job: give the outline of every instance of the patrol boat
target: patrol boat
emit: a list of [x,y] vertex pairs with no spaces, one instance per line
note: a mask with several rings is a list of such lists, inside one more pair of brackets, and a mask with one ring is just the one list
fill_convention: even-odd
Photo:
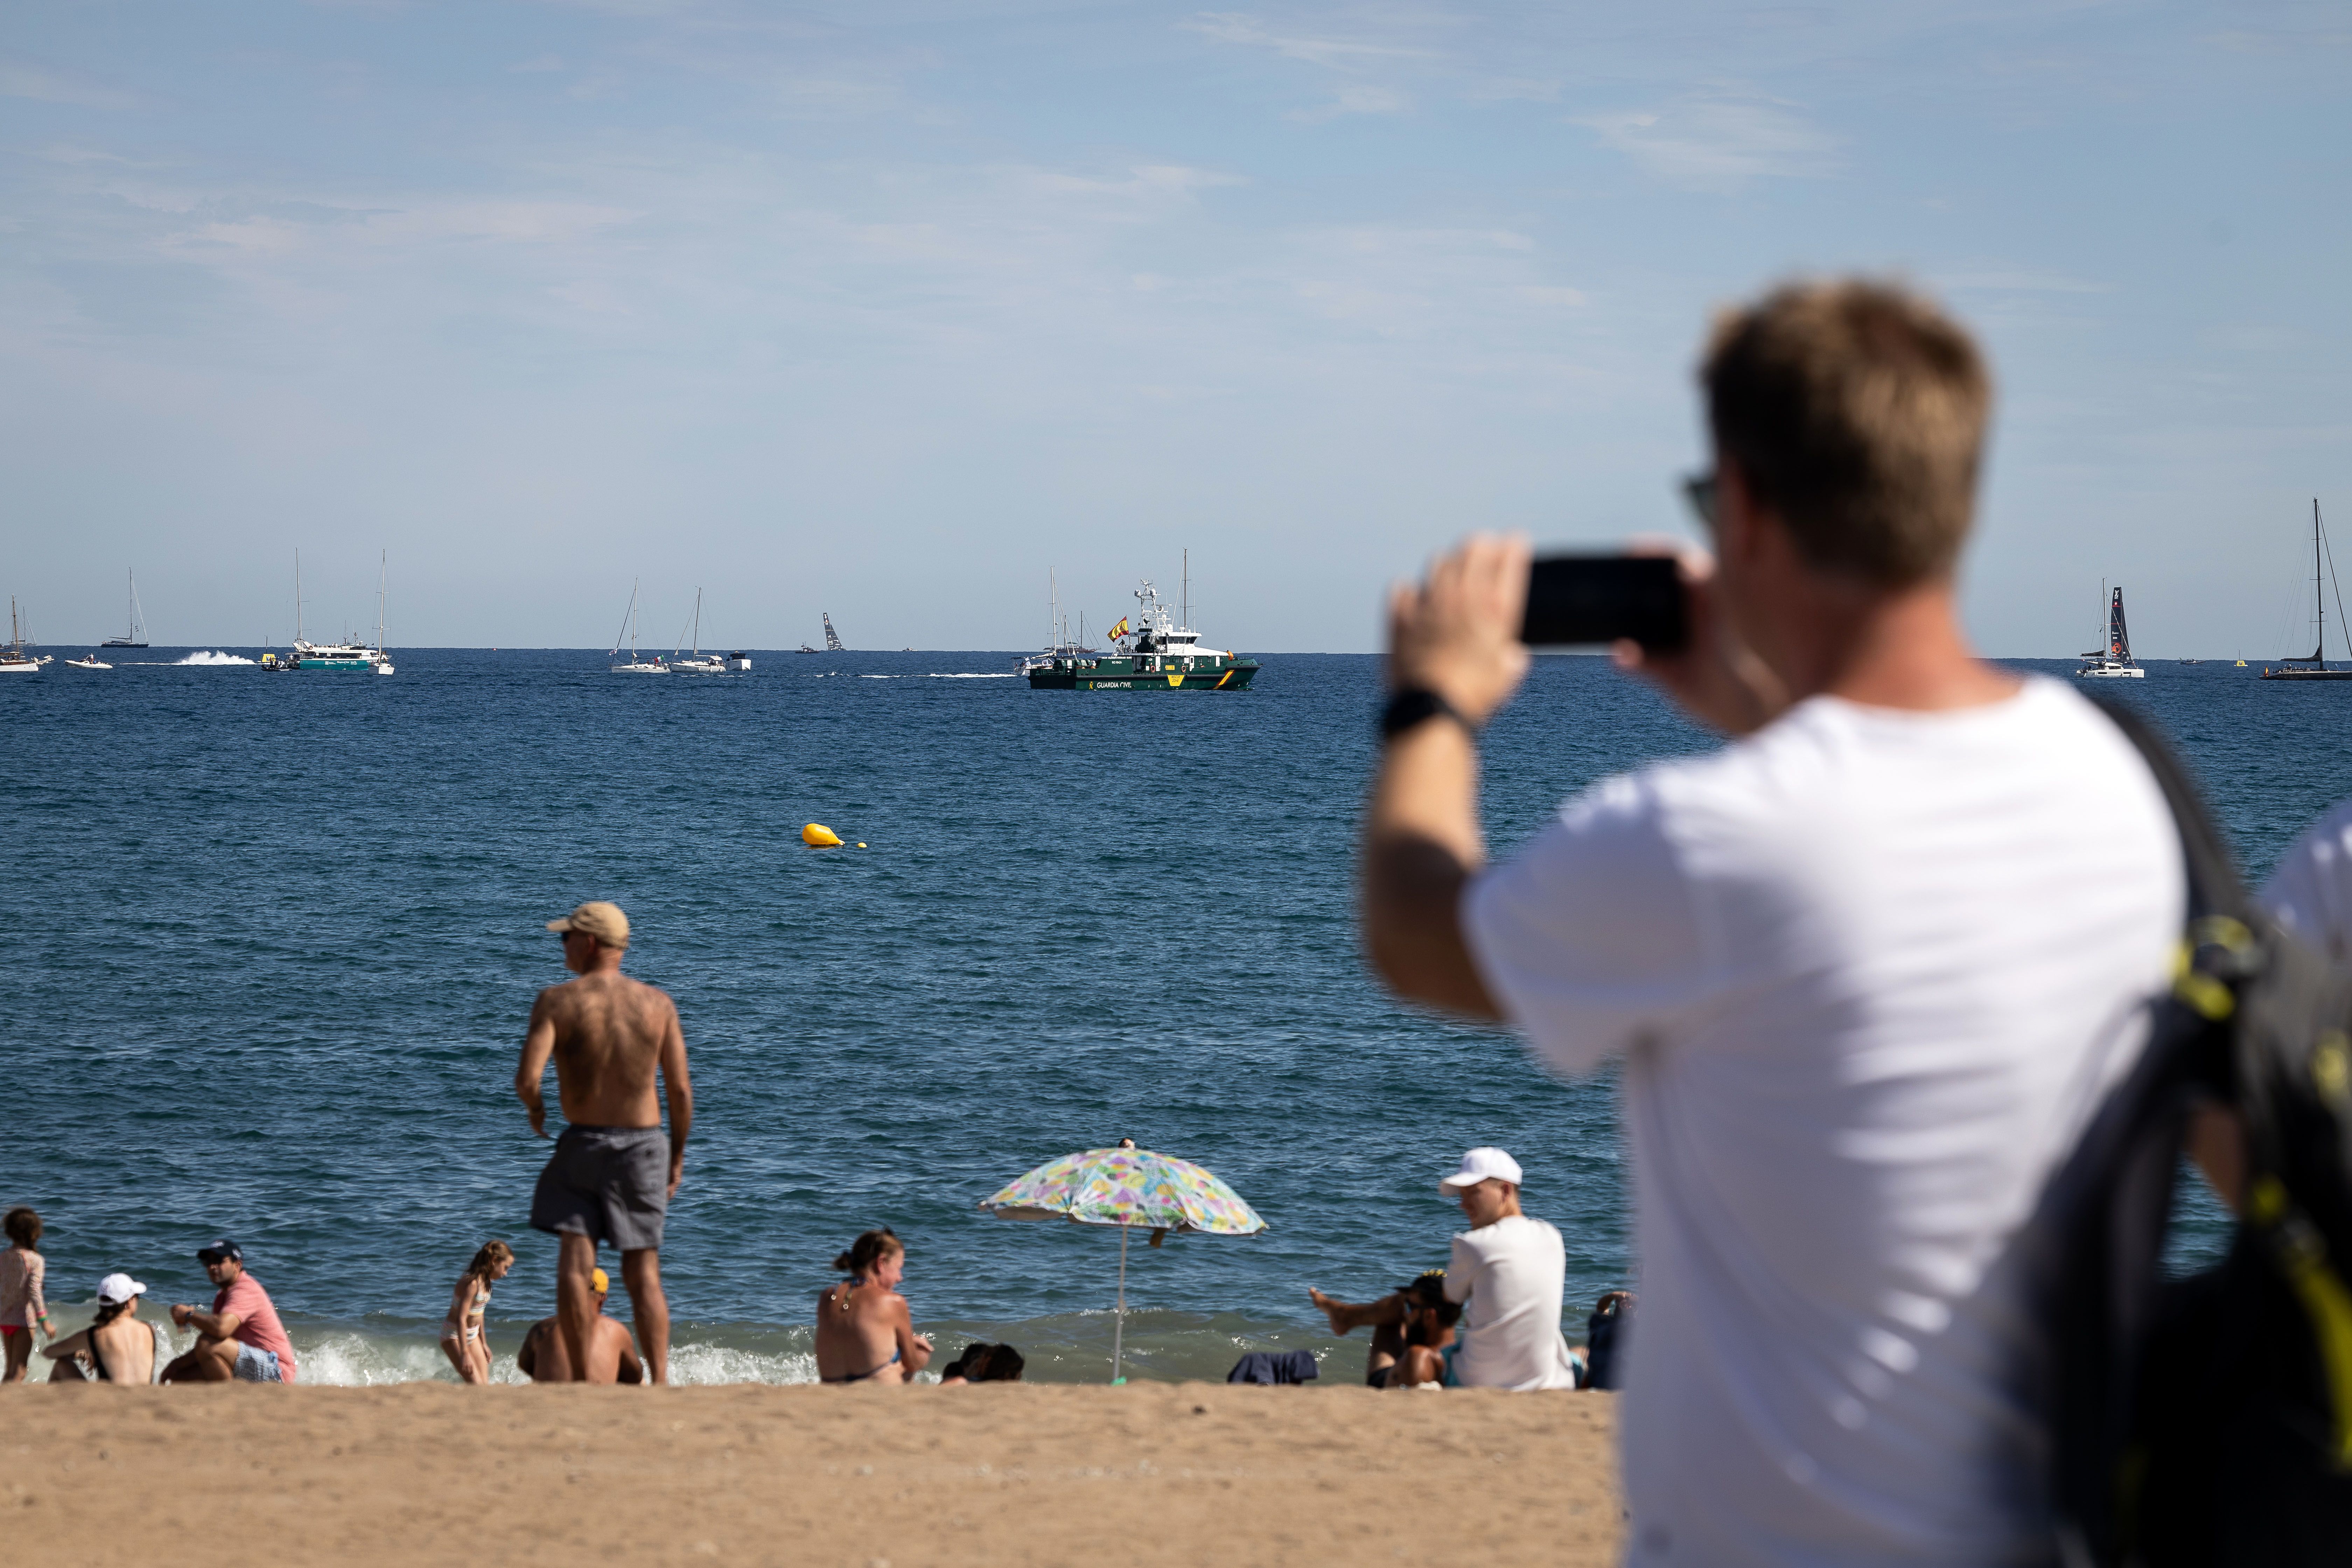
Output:
[[1258,662],[1230,651],[1201,647],[1198,633],[1172,620],[1150,580],[1144,580],[1135,594],[1139,608],[1132,624],[1123,617],[1108,634],[1118,651],[1093,658],[1055,649],[1021,660],[1017,668],[1034,689],[1214,690],[1244,690],[1262,668]]

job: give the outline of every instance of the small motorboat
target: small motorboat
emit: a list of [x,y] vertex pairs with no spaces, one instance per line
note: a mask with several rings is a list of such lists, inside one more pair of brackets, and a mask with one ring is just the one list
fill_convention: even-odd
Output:
[[67,659],[63,661],[69,668],[97,670],[111,669],[113,666],[99,659],[94,653],[79,659]]

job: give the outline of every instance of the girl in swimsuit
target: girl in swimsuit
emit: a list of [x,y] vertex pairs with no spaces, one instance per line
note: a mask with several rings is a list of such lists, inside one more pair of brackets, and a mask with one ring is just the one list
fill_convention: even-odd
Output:
[[832,1266],[851,1278],[820,1293],[816,1309],[815,1357],[821,1382],[831,1384],[860,1383],[904,1384],[927,1366],[933,1352],[929,1338],[913,1331],[907,1301],[895,1289],[905,1275],[904,1246],[887,1227],[861,1234],[850,1250],[838,1256]]
[[20,1205],[8,1211],[4,1221],[7,1245],[0,1253],[0,1341],[5,1341],[5,1370],[0,1370],[0,1382],[14,1383],[24,1379],[33,1346],[36,1325],[44,1333],[51,1331],[42,1290],[46,1262],[37,1249],[44,1226],[36,1210]]
[[506,1276],[515,1261],[510,1247],[501,1240],[491,1240],[478,1250],[456,1286],[438,1342],[466,1384],[487,1384],[490,1377],[490,1355],[484,1330],[484,1316],[491,1297],[490,1286]]

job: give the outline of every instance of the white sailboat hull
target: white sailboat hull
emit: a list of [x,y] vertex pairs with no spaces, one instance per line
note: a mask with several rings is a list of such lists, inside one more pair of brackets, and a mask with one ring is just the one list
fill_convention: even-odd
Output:
[[2075,674],[2085,679],[2145,679],[2145,668],[2138,666],[2105,665],[2082,667]]

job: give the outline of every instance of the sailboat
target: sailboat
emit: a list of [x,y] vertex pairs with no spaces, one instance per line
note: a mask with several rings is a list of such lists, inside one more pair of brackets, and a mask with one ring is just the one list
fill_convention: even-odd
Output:
[[[2325,542],[2317,498],[2313,499],[2315,632],[2314,653],[2306,658],[2285,658],[2275,668],[2265,666],[2260,678],[2265,680],[2331,680],[2352,679],[2352,669],[2329,669],[2325,661],[2325,596],[2322,591],[2322,565]],[[2339,591],[2339,620],[2345,618]],[[2332,570],[2332,552],[2328,563]]]
[[2144,679],[2146,670],[2136,662],[2131,655],[2121,586],[2115,585],[2110,594],[2102,591],[2106,622],[2105,647],[2082,655],[2084,662],[2075,672],[2078,677],[2098,679]]
[[[636,615],[638,586],[633,580],[632,596],[625,617],[624,629],[630,646],[630,657],[628,662],[613,662],[607,666],[611,673],[650,674],[669,673],[669,667],[657,657],[650,660],[641,658],[637,650]],[[615,646],[608,654],[608,659],[616,658],[619,650],[620,635],[616,635]]]
[[123,637],[106,639],[100,647],[107,648],[147,648],[149,645],[135,586],[135,574],[126,573],[129,579],[128,629]]
[[[698,644],[699,614],[703,591],[698,587],[694,615],[691,652],[681,658],[675,649],[669,664],[674,673],[695,675],[724,675],[729,673],[729,662],[716,654],[706,656],[700,655]],[[744,658],[742,668],[749,668],[748,658]]]
[[16,601],[12,595],[11,605],[11,638],[7,644],[0,647],[0,673],[37,673],[44,660],[28,651],[27,641],[21,629]]

